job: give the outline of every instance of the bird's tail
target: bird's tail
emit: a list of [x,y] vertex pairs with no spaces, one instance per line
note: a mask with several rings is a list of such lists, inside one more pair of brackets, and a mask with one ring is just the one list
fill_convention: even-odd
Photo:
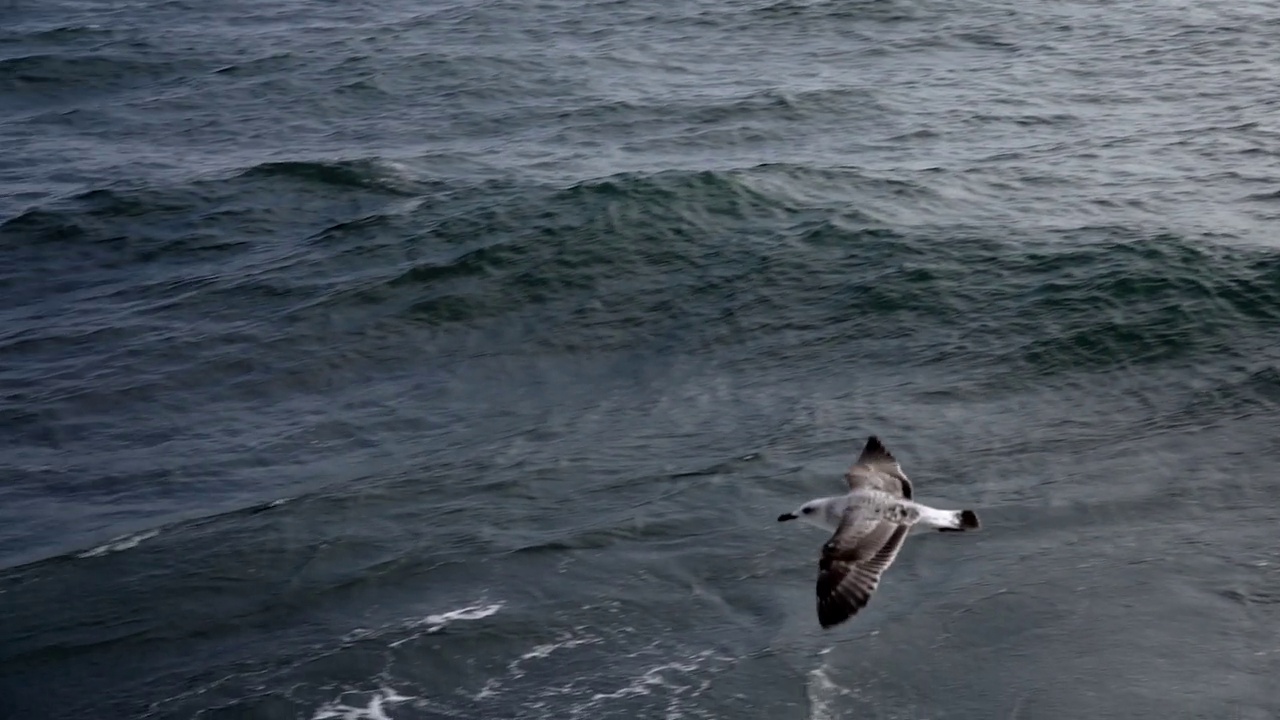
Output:
[[950,531],[955,532],[980,529],[980,522],[976,513],[971,510],[946,510],[934,508],[917,503],[912,503],[919,512],[918,522],[923,525],[943,531]]
[[976,530],[980,528],[981,524],[976,513],[972,510],[966,509],[949,513],[951,522],[946,525],[939,526],[939,531],[948,532],[959,532],[969,530]]

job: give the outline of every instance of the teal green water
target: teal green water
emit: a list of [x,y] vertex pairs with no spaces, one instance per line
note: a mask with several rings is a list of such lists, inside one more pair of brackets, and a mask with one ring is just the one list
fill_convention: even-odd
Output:
[[[1280,401],[1280,265],[1270,64],[1280,30],[1263,4],[858,2],[466,3],[429,5],[184,2],[12,4],[0,35],[0,500],[0,718],[221,718],[1270,718],[1280,712],[1280,565],[1276,559]],[[818,628],[813,595],[821,533],[774,522],[805,499],[840,491],[840,474],[872,433],[900,458],[921,502],[978,510],[981,533],[912,535],[865,612],[830,632]]]

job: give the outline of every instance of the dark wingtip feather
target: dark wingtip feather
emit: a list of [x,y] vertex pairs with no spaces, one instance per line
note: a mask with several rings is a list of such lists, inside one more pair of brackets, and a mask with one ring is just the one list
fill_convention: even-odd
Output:
[[859,458],[859,462],[869,462],[884,461],[897,462],[893,456],[876,435],[869,436],[869,438]]
[[817,611],[819,623],[824,630],[829,629],[846,622],[856,615],[870,600],[869,596],[862,597],[855,601],[844,598],[828,596],[820,599],[817,605]]

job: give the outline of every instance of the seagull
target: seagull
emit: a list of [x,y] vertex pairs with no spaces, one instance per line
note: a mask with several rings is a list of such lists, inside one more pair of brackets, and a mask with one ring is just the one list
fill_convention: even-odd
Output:
[[823,629],[829,629],[849,619],[867,605],[883,574],[893,562],[909,531],[916,524],[952,532],[977,530],[981,525],[973,510],[942,510],[913,501],[912,485],[895,458],[876,436],[872,434],[860,455],[844,475],[849,488],[848,494],[810,500],[793,512],[780,514],[778,522],[797,519],[833,533],[822,547],[816,586],[818,620]]

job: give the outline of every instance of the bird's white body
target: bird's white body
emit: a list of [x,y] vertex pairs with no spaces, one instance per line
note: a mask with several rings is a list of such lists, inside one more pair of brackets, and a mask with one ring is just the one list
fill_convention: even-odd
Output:
[[919,524],[936,529],[960,529],[959,511],[938,509],[916,502],[900,498],[878,490],[858,490],[842,495],[819,498],[806,503],[796,515],[799,520],[829,532],[834,532],[840,524],[846,510],[854,506],[860,518],[886,520],[900,524],[913,525]]

